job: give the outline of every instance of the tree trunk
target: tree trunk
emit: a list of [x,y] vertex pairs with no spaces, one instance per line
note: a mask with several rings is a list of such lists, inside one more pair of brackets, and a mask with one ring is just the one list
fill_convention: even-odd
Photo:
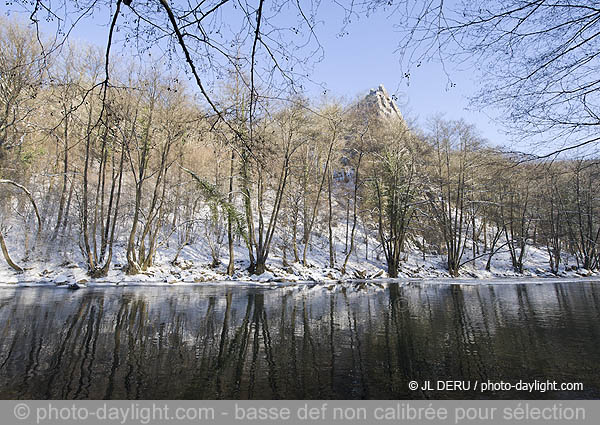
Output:
[[42,222],[40,214],[36,203],[31,193],[28,189],[21,185],[11,180],[4,179],[0,179],[0,183],[8,184],[16,187],[23,191],[26,195],[30,201],[34,210],[36,217],[38,225],[36,240],[40,239],[42,228]]
[[387,271],[388,277],[393,278],[397,278],[398,276],[398,264],[395,260],[394,258],[389,258],[387,261]]
[[61,193],[58,210],[57,219],[54,231],[51,238],[54,241],[58,235],[59,231],[63,218],[68,180],[67,178],[68,168],[68,154],[69,150],[68,139],[68,117],[69,116],[65,115],[64,130],[64,141],[63,164],[63,177]]
[[257,257],[254,270],[254,274],[259,275],[263,274],[266,270],[266,259],[261,256],[260,256],[258,257]]
[[[233,227],[232,218],[229,212],[227,218],[228,240],[228,246],[229,260],[227,270],[227,275],[232,276],[235,270],[234,257],[234,242]],[[235,152],[232,148],[231,154],[230,165],[229,186],[228,201],[230,205],[233,205],[233,190],[234,168]]]
[[350,200],[348,197],[347,201],[346,210],[346,222],[345,241],[344,252],[345,254],[348,252],[348,248],[349,228],[349,216],[350,204]]
[[317,193],[317,196],[313,208],[308,227],[305,231],[305,243],[303,251],[303,257],[302,262],[305,267],[307,264],[306,258],[307,256],[307,250],[310,242],[310,238],[312,230],[316,216],[321,193],[322,193],[324,184],[329,170],[329,165],[332,152],[335,141],[335,135],[330,144],[326,160],[325,167]]
[[[350,235],[350,244],[346,250],[346,254],[343,265],[341,269],[341,273],[344,274],[346,273],[346,267],[350,257],[353,251],[354,246],[355,232],[357,224],[357,205],[358,197],[359,175],[360,166],[363,154],[362,148],[359,155],[359,156],[355,173],[354,191],[353,198],[353,223]],[[368,245],[366,231],[365,227],[365,258]],[[347,218],[347,227],[348,225],[348,221],[349,201],[348,199]]]
[[299,207],[296,203],[296,205],[294,208],[293,222],[292,233],[292,245],[294,257],[294,262],[299,262],[299,257],[297,243],[298,221],[298,215]]
[[3,236],[1,230],[0,233],[0,246],[2,250],[5,259],[10,267],[14,269],[17,273],[22,273],[24,270],[13,261],[9,253]]
[[335,257],[333,237],[332,220],[332,174],[329,170],[328,177],[328,220],[329,242],[329,264],[330,268],[335,268]]

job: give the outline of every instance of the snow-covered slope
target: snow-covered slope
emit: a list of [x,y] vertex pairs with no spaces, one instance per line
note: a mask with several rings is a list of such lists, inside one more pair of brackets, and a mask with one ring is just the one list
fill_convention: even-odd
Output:
[[[114,284],[183,283],[194,284],[210,282],[244,282],[254,284],[296,282],[338,282],[359,279],[386,279],[385,258],[375,231],[366,229],[361,224],[356,228],[355,249],[349,259],[346,275],[341,275],[340,268],[344,261],[347,246],[346,201],[337,199],[334,206],[333,232],[336,256],[335,267],[329,268],[329,244],[326,223],[317,221],[308,251],[308,260],[306,265],[296,262],[289,246],[284,259],[281,229],[276,233],[272,251],[267,264],[267,272],[259,276],[250,276],[246,270],[249,264],[247,250],[240,240],[235,247],[236,273],[232,276],[226,276],[227,256],[225,246],[221,250],[221,264],[215,268],[211,267],[212,259],[210,250],[204,237],[200,237],[192,244],[185,246],[174,263],[177,251],[176,243],[163,245],[155,256],[155,266],[143,273],[133,276],[126,275],[122,269],[126,262],[124,237],[117,239],[114,260],[107,277],[91,281],[86,272],[86,266],[77,244],[76,228],[70,236],[37,247],[34,253],[27,253],[17,236],[8,240],[14,257],[26,271],[18,275],[0,258],[0,284],[53,284],[63,285],[75,282],[101,284]],[[490,272],[485,270],[486,255],[466,264],[461,270],[461,278],[480,278],[554,276],[549,273],[547,252],[542,247],[527,247],[524,264],[525,268],[523,275],[513,272],[509,252],[503,249],[494,256]],[[400,280],[416,278],[449,278],[445,265],[445,255],[424,254],[410,241],[398,274]],[[374,113],[385,121],[398,120],[406,125],[397,104],[381,84],[377,89],[372,89],[356,106]],[[573,277],[596,275],[591,272],[573,270],[566,257],[560,275]],[[473,244],[469,241],[464,260],[468,260]],[[481,243],[477,252],[484,253],[484,248]],[[15,218],[15,226],[19,226],[20,219]],[[347,184],[340,178],[338,185]]]

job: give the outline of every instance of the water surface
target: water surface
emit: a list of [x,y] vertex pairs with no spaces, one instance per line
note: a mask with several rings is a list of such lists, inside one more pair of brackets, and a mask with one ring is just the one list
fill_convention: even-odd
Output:
[[[0,398],[71,399],[275,399],[554,398],[600,398],[600,282],[558,283],[456,285],[416,283],[380,286],[359,284],[342,289],[332,286],[263,288],[235,286],[127,287],[93,288],[71,291],[49,287],[0,289]],[[543,393],[455,391],[409,391],[408,382],[412,380],[511,381],[521,381],[583,382],[584,391]]]

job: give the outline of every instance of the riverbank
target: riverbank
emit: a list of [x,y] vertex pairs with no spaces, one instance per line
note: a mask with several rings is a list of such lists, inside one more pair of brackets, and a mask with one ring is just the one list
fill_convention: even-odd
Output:
[[326,284],[364,282],[419,281],[468,282],[476,280],[493,281],[537,278],[562,280],[567,279],[576,280],[582,278],[600,278],[600,272],[581,269],[569,265],[563,266],[557,276],[549,271],[543,250],[535,248],[529,248],[523,273],[513,271],[509,260],[504,253],[497,254],[489,271],[485,271],[485,259],[472,261],[463,266],[457,278],[452,278],[444,268],[444,257],[435,255],[423,257],[414,252],[409,253],[401,266],[397,278],[391,280],[380,261],[359,259],[355,256],[348,262],[346,274],[342,274],[339,267],[333,268],[327,267],[327,261],[320,256],[311,258],[305,267],[299,262],[289,264],[276,255],[269,261],[266,272],[260,275],[250,275],[247,270],[248,264],[245,260],[236,261],[236,271],[233,276],[227,276],[224,261],[213,269],[207,260],[193,251],[185,252],[177,262],[171,262],[162,257],[157,260],[156,265],[137,275],[128,275],[123,269],[124,262],[116,262],[105,277],[93,279],[88,276],[83,262],[77,262],[55,257],[37,261],[26,261],[22,263],[25,272],[17,274],[5,265],[0,265],[0,285],[36,286],[45,285],[67,286],[72,285],[116,286],[123,285],[192,285],[199,284],[228,285],[235,284],[258,285],[311,284],[319,283]]

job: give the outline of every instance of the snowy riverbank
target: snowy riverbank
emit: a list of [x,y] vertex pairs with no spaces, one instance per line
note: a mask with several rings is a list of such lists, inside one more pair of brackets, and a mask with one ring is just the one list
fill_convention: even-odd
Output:
[[[540,278],[557,280],[600,279],[600,273],[563,265],[558,275],[550,273],[544,251],[533,247],[528,250],[523,274],[513,272],[507,253],[497,253],[489,271],[484,270],[485,258],[464,265],[458,278],[452,278],[444,268],[444,256],[434,255],[423,257],[417,252],[410,252],[401,266],[398,278],[389,279],[382,261],[375,259],[369,260],[353,255],[348,263],[346,274],[342,275],[340,269],[327,267],[326,257],[316,250],[306,266],[298,262],[285,265],[281,256],[276,255],[268,261],[267,271],[261,275],[250,275],[246,270],[248,265],[246,260],[236,261],[236,273],[232,276],[227,276],[225,260],[216,268],[210,268],[210,259],[203,250],[189,247],[182,252],[177,263],[171,263],[166,256],[157,258],[155,266],[138,275],[128,275],[121,269],[125,262],[122,253],[117,254],[116,260],[105,278],[92,279],[88,276],[83,262],[70,260],[74,255],[56,254],[40,260],[23,262],[24,273],[16,273],[4,264],[0,265],[0,286],[33,286],[46,285],[67,286],[72,284],[96,286],[139,285],[185,285],[208,284],[229,285],[234,284],[257,285],[274,285],[318,283],[329,284],[369,281],[383,283],[393,281],[430,281],[470,283],[482,280],[488,282],[513,282],[520,279]],[[243,252],[240,247],[238,258],[242,258]]]

